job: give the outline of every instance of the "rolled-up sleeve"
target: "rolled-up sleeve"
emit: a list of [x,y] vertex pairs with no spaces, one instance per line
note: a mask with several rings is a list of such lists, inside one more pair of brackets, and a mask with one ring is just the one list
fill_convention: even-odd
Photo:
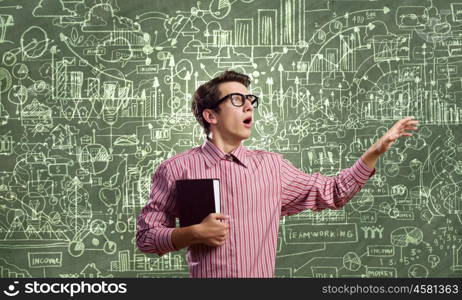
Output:
[[344,169],[336,176],[325,176],[318,173],[311,174],[307,174],[298,169],[285,159],[281,159],[281,166],[280,170],[281,180],[281,215],[286,216],[295,214],[308,209],[315,211],[323,210],[327,208],[334,209],[338,209],[342,207],[358,192],[363,188],[369,178],[375,174],[375,168],[368,167],[360,158],[354,163],[352,167]]
[[166,166],[161,164],[153,176],[148,204],[141,210],[137,220],[137,227],[136,240],[137,246],[142,252],[151,253],[155,253],[161,256],[166,253],[172,251],[177,251],[172,242],[171,236],[172,232],[175,228],[175,218],[174,181],[170,175]]

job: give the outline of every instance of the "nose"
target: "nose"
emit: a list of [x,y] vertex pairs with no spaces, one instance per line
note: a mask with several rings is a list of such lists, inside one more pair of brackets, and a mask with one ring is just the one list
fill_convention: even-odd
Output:
[[254,108],[251,101],[252,100],[246,99],[244,105],[244,110],[247,111],[249,110],[252,111],[254,110]]

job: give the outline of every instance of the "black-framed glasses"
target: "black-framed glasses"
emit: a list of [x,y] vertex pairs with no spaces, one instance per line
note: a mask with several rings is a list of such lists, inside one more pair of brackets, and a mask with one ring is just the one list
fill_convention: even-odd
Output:
[[225,100],[229,97],[231,99],[231,103],[235,106],[238,107],[242,107],[245,103],[247,99],[250,100],[251,103],[254,108],[258,108],[258,102],[259,98],[257,96],[250,94],[245,95],[240,93],[231,93],[227,95],[218,100],[213,107],[217,107],[221,102]]

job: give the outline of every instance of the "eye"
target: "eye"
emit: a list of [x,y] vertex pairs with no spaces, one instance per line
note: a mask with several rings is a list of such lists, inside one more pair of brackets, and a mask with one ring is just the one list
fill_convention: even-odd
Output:
[[239,94],[233,94],[232,96],[231,94],[231,99],[233,103],[237,106],[241,106],[243,103],[243,97]]
[[258,103],[258,97],[254,95],[247,95],[246,97],[249,101],[250,99],[251,104],[255,107],[257,107]]
[[231,97],[233,101],[241,101],[241,96],[237,94],[233,94]]

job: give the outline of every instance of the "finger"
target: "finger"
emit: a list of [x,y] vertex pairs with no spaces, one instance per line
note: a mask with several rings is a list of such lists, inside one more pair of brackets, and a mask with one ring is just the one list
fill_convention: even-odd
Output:
[[398,121],[397,123],[400,125],[404,124],[409,121],[413,120],[414,117],[410,116],[406,117]]
[[226,221],[229,220],[229,216],[227,215],[220,214],[214,213],[212,214],[210,214],[210,215],[214,221],[219,221],[224,223],[221,224],[226,224]]
[[229,219],[229,216],[227,215],[217,213],[213,213],[212,215],[214,219],[219,220],[225,220]]
[[400,135],[402,136],[413,136],[413,134],[411,133],[405,132]]
[[406,125],[407,127],[406,121],[403,119],[395,123],[395,125],[391,128],[389,129],[395,129],[402,130]]
[[417,123],[411,122],[407,122],[409,123],[403,124],[403,126],[408,127],[408,126],[417,127],[420,125]]
[[417,125],[409,124],[402,124],[399,128],[399,130],[405,130],[410,127],[417,127]]
[[406,130],[408,128],[418,128],[418,123],[410,122],[406,123],[404,123],[399,126],[398,125],[398,130]]
[[223,223],[220,221],[216,221],[217,223],[216,222],[217,226],[217,230],[220,232],[224,232],[223,233],[227,231],[228,231],[229,227],[229,225],[225,223]]
[[409,117],[406,117],[400,120],[405,121],[419,121],[417,120],[412,116],[407,116]]

